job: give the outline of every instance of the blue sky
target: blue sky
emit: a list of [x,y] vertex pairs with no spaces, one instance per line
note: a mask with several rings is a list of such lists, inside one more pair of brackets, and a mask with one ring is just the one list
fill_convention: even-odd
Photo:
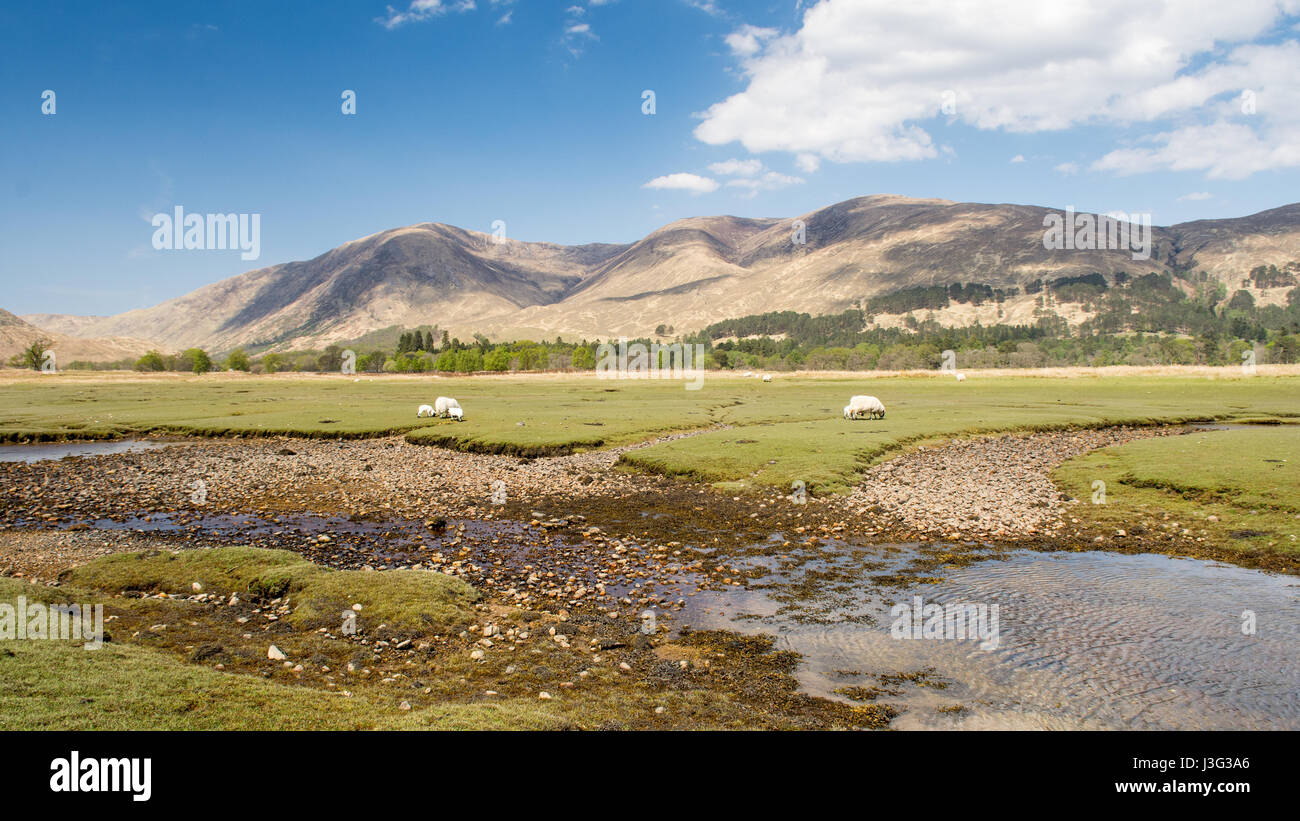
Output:
[[[1246,214],[1300,200],[1299,0],[1240,0],[1229,7],[1156,2],[1143,6],[1099,0],[1086,11],[1011,0],[979,4],[869,0],[653,0],[326,2],[9,3],[0,8],[0,278],[3,308],[16,312],[107,314],[150,305],[245,270],[316,255],[349,240],[392,227],[433,220],[485,231],[504,219],[510,238],[566,243],[631,241],[672,220],[693,215],[793,216],[855,196],[877,193],[1151,214],[1155,224]],[[190,212],[261,213],[261,258],[245,263],[237,251],[158,251],[149,217],[178,205]],[[356,91],[357,115],[342,115],[340,94]],[[41,113],[45,89],[56,92],[54,115]],[[646,89],[655,91],[655,114],[641,113]]]

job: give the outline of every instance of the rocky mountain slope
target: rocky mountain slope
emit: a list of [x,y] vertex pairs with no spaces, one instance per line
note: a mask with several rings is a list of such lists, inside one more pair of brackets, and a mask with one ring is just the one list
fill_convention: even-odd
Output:
[[[1150,259],[1134,259],[1131,249],[1053,250],[1043,248],[1044,217],[1055,211],[1037,206],[968,203],[879,195],[848,200],[796,218],[747,219],[728,216],[690,218],[669,224],[634,243],[569,246],[510,240],[497,245],[489,235],[434,223],[399,228],[352,241],[311,260],[275,265],[227,279],[159,305],[105,318],[51,317],[48,328],[79,336],[148,338],[174,350],[197,344],[218,353],[239,345],[268,345],[278,349],[318,346],[393,325],[435,324],[465,338],[478,331],[494,338],[603,338],[648,335],[661,323],[685,332],[725,318],[776,310],[838,312],[876,295],[913,287],[964,282],[1008,288],[1067,276],[1203,269],[1233,286],[1255,266],[1300,260],[1300,203],[1236,219],[1198,221],[1153,229]],[[804,242],[794,242],[800,220]],[[1032,315],[1027,302],[1015,312]]]

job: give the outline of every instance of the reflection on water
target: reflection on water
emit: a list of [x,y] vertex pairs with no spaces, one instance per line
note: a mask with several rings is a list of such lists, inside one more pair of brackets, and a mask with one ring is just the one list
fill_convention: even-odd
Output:
[[[778,645],[803,654],[800,682],[808,692],[838,698],[836,688],[878,684],[871,674],[932,669],[949,684],[945,689],[907,686],[901,695],[879,698],[905,710],[893,725],[898,729],[969,728],[1300,729],[1300,608],[1300,579],[1212,563],[1163,556],[1016,551],[1005,559],[945,571],[942,583],[884,590],[862,585],[856,606],[839,614],[857,620],[805,625],[782,617],[779,605],[765,592],[712,593],[696,597],[684,621],[697,627],[720,627],[777,633]],[[917,595],[929,602],[999,605],[1000,644],[995,650],[981,650],[977,641],[894,639],[890,634],[890,607]],[[1243,612],[1255,613],[1257,633],[1243,635]],[[957,714],[938,711],[957,703],[966,708]]]
[[103,441],[46,443],[18,445],[0,445],[0,462],[34,462],[61,459],[72,456],[94,456],[143,451],[172,446],[178,443],[165,441],[128,439]]

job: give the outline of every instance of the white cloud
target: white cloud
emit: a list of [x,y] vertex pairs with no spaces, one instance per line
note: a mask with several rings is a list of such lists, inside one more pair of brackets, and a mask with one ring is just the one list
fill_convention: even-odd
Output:
[[455,0],[448,2],[441,0],[413,0],[405,11],[399,11],[392,6],[386,6],[386,17],[375,18],[377,22],[391,30],[409,22],[422,22],[451,12],[460,13],[472,11],[477,7],[474,0]]
[[1078,164],[1073,162],[1066,162],[1057,165],[1053,168],[1058,172],[1065,175],[1073,175],[1078,173],[1080,169]]
[[[706,110],[694,135],[710,145],[738,142],[751,152],[782,151],[839,162],[926,159],[942,151],[931,131],[950,121],[979,129],[1027,133],[1063,130],[1086,125],[1164,125],[1167,130],[1139,146],[1122,148],[1093,163],[1092,168],[1127,173],[1158,168],[1201,170],[1212,176],[1236,177],[1264,169],[1300,164],[1300,141],[1293,138],[1300,122],[1300,44],[1277,31],[1284,14],[1300,12],[1298,0],[1245,0],[1224,4],[1156,0],[1143,4],[1102,0],[1076,5],[1020,0],[965,4],[942,0],[823,0],[804,12],[800,29],[790,34],[744,25],[725,38],[745,78],[746,88]],[[1244,113],[1237,98],[1244,88],[1255,92],[1256,114]],[[956,108],[940,111],[946,99]]]
[[764,42],[778,35],[778,30],[771,28],[761,28],[749,25],[743,25],[740,29],[726,36],[725,41],[734,54],[744,58],[751,57],[762,49]]
[[801,170],[807,173],[815,173],[820,167],[820,159],[816,154],[803,153],[798,155],[795,160],[796,166]]
[[1202,171],[1211,179],[1242,179],[1262,170],[1300,166],[1300,143],[1291,136],[1300,125],[1281,126],[1267,129],[1263,135],[1245,124],[1220,121],[1207,126],[1189,126],[1158,134],[1142,140],[1152,146],[1120,149],[1110,152],[1093,163],[1092,168],[1127,175],[1158,170],[1189,171]]
[[742,160],[738,159],[730,159],[709,165],[709,170],[716,174],[727,176],[731,175],[746,176],[754,176],[764,169],[763,163],[757,159]]
[[1213,198],[1211,193],[1202,191],[1203,192],[1193,192],[1177,198],[1177,201],[1181,202],[1186,201],[1201,201]]
[[1009,162],[1013,164],[1022,163],[1027,162],[1023,154],[1017,154],[1011,158]]
[[[574,4],[565,11],[569,16],[565,23],[565,28],[561,40],[562,45],[572,57],[577,58],[583,54],[586,41],[598,41],[599,38],[592,29],[590,24],[582,21],[583,16],[590,10]],[[588,0],[588,6],[593,7],[604,5],[613,0]]]
[[783,174],[766,169],[760,160],[753,158],[743,160],[734,158],[708,165],[709,171],[720,176],[733,177],[724,184],[728,187],[742,189],[750,198],[760,191],[775,190],[806,182],[802,178]]
[[684,190],[696,195],[713,192],[718,189],[719,183],[713,179],[690,173],[682,173],[671,174],[655,178],[644,184],[642,188],[661,190]]
[[712,0],[686,0],[686,3],[690,6],[705,12],[713,16],[719,16],[723,14],[722,9]]
[[710,192],[718,190],[718,181],[696,174],[678,173],[680,174],[668,174],[663,177],[656,177],[642,186],[642,188],[653,188],[660,191],[689,191],[693,194],[710,194]]
[[747,192],[750,197],[754,196],[760,191],[776,190],[806,182],[802,178],[785,175],[772,171],[767,171],[760,176],[749,178],[741,178],[729,180],[726,185],[730,187],[740,188]]

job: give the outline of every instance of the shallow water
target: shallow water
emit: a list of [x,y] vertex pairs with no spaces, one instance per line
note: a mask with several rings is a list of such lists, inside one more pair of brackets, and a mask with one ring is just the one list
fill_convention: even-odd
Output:
[[95,456],[144,451],[171,446],[178,443],[165,441],[128,439],[81,442],[67,442],[9,445],[0,445],[0,462],[34,462],[61,459],[76,456]]
[[[861,588],[855,604],[839,610],[839,620],[829,624],[798,624],[779,616],[780,607],[766,592],[712,593],[694,597],[687,617],[694,626],[777,633],[779,646],[804,655],[798,677],[806,692],[838,698],[835,688],[880,685],[873,673],[911,672],[931,667],[948,685],[943,689],[902,684],[902,693],[878,698],[905,711],[892,725],[898,729],[971,728],[1300,729],[1300,579],[1190,559],[1104,553],[1044,553],[1017,551],[1007,557],[947,571],[944,582],[887,590]],[[919,595],[928,603],[998,604],[998,647],[983,650],[978,640],[893,638],[890,607]],[[1255,613],[1257,632],[1243,634],[1243,610]],[[957,714],[939,712],[937,708],[960,704],[965,709]]]
[[[670,623],[678,627],[721,628],[775,634],[779,647],[802,655],[797,675],[804,692],[845,700],[844,687],[890,686],[877,702],[901,709],[895,729],[1089,729],[1300,729],[1300,579],[1199,560],[1093,552],[974,551],[983,561],[924,572],[938,583],[881,587],[871,578],[892,576],[926,551],[947,551],[945,545],[849,545],[836,541],[801,555],[768,551],[784,537],[777,533],[749,558],[728,562],[767,571],[748,587],[689,594],[695,580],[691,573],[666,573],[658,580],[607,580],[613,597],[649,595],[686,602]],[[591,549],[569,549],[573,534],[547,534],[514,520],[449,520],[447,530],[433,533],[419,520],[362,520],[307,514],[264,516],[193,513],[156,513],[82,523],[100,530],[184,532],[270,547],[287,546],[339,567],[428,561],[429,551],[469,550],[474,562],[501,560],[511,572],[533,566],[581,577],[590,575]],[[893,638],[890,607],[917,597],[934,604],[997,605],[997,647],[982,648],[977,640]],[[877,675],[928,670],[947,687],[881,681]],[[1255,634],[1242,633],[1244,611],[1254,612]],[[333,537],[328,546],[314,543],[322,532]],[[957,704],[961,712],[940,712]]]

